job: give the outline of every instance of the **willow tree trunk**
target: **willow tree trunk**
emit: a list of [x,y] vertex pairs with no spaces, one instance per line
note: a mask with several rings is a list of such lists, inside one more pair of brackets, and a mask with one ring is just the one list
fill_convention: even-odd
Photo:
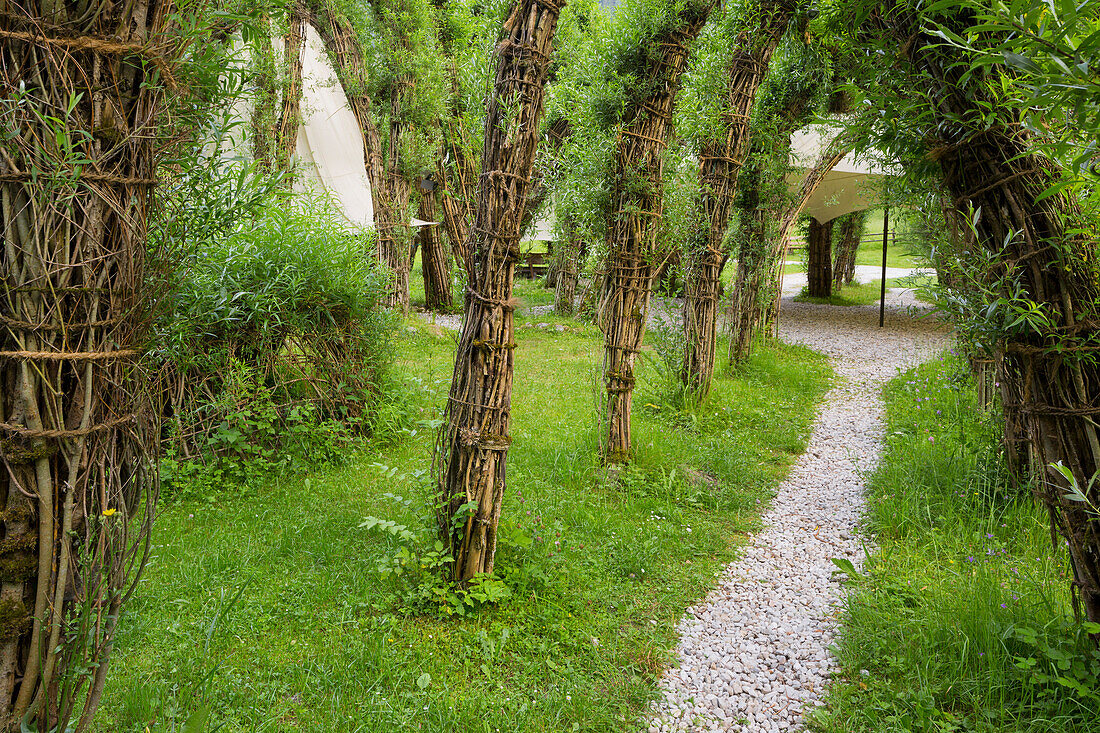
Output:
[[768,173],[775,161],[789,159],[790,135],[781,130],[783,145],[772,147],[759,140],[753,140],[748,161],[740,172],[737,202],[738,226],[736,233],[738,263],[736,279],[730,306],[730,335],[728,363],[731,367],[745,363],[750,357],[754,341],[761,328],[772,294],[771,288],[776,281],[772,274],[782,265],[772,241],[775,231],[776,210],[779,202],[774,200],[778,189],[786,192],[786,181],[774,181]]
[[695,218],[698,223],[694,231],[688,234],[683,319],[685,347],[680,379],[700,400],[709,393],[714,370],[717,335],[717,316],[721,285],[721,274],[729,253],[724,246],[731,208],[736,195],[738,175],[748,143],[749,123],[757,91],[767,72],[771,57],[790,19],[793,7],[785,2],[761,10],[763,18],[757,32],[740,37],[727,72],[727,93],[722,114],[726,133],[724,139],[704,141],[701,147],[699,171],[700,194],[696,204]]
[[832,254],[831,249],[833,221],[821,223],[814,217],[810,217],[807,240],[807,293],[810,297],[821,298],[829,298],[832,294]]
[[[408,265],[409,261],[408,196],[412,186],[401,177],[393,167],[396,163],[391,149],[389,159],[384,153],[380,134],[374,120],[372,99],[367,93],[368,77],[363,54],[356,31],[348,19],[325,3],[312,3],[318,23],[316,27],[334,62],[340,82],[361,131],[365,162],[371,189],[377,240],[374,252],[375,259],[393,272],[393,278],[384,301],[389,307],[408,308]],[[395,103],[400,108],[396,96],[390,99],[392,114]],[[404,199],[398,197],[403,191]]]
[[401,162],[401,142],[407,124],[402,118],[405,96],[415,85],[410,77],[401,77],[390,90],[389,132],[385,158],[386,162],[385,189],[391,219],[378,227],[378,246],[380,257],[393,273],[393,281],[383,300],[384,305],[407,313],[409,306],[409,287],[411,239],[410,214],[412,183],[403,172]]
[[979,138],[955,145],[939,159],[946,186],[954,194],[960,219],[970,219],[970,204],[979,214],[976,224],[978,242],[994,253],[1004,253],[1003,282],[1011,282],[1014,274],[1028,299],[1042,306],[1053,325],[1040,333],[1020,332],[1005,334],[1005,374],[1016,378],[1002,383],[1006,402],[1014,402],[1025,423],[1028,439],[1044,469],[1034,482],[1038,496],[1050,512],[1053,525],[1066,540],[1078,597],[1089,620],[1100,622],[1100,524],[1085,505],[1067,498],[1069,483],[1049,465],[1061,461],[1094,506],[1100,506],[1100,487],[1092,481],[1100,467],[1100,432],[1094,419],[1100,412],[1100,363],[1095,358],[1099,321],[1095,312],[1100,290],[1093,267],[1093,244],[1080,234],[1067,233],[1067,225],[1080,218],[1074,201],[1063,194],[1035,201],[1058,178],[1050,163],[1029,152],[1023,131],[992,128]]
[[[1006,299],[1025,298],[1024,308],[1040,307],[1045,316],[1024,327],[1003,332],[1005,374],[1014,379],[1004,389],[1025,423],[1031,446],[1043,468],[1035,483],[1037,494],[1050,513],[1052,525],[1066,542],[1073,573],[1074,598],[1090,621],[1100,621],[1100,525],[1088,503],[1070,499],[1070,481],[1050,464],[1061,462],[1092,507],[1100,506],[1100,482],[1093,482],[1100,467],[1100,432],[1095,419],[1100,413],[1100,361],[1096,357],[1100,332],[1100,284],[1095,266],[1095,242],[1074,229],[1083,218],[1075,199],[1063,193],[1039,198],[1060,176],[1053,164],[1032,151],[1027,129],[1009,116],[991,121],[982,110],[999,109],[997,100],[988,99],[993,85],[922,31],[927,22],[902,8],[889,15],[871,17],[895,39],[904,38],[908,50],[896,62],[920,75],[918,83],[929,86],[930,114],[929,157],[938,161],[961,227],[969,220],[977,243],[998,257],[994,272],[983,273],[989,282],[1004,282]],[[966,11],[934,19],[964,33],[970,18]],[[974,119],[983,123],[970,129],[958,121]]]
[[[446,165],[442,159],[437,164],[437,176],[440,187],[440,199],[444,222],[454,259],[468,271],[472,265],[467,245],[469,223],[473,216],[473,202],[476,195],[476,162],[466,153],[467,139],[460,112],[456,112],[446,127],[443,148]],[[452,68],[452,77],[457,75],[457,69]],[[453,81],[457,93],[458,81]]]
[[573,315],[575,311],[576,288],[578,282],[583,246],[583,240],[580,234],[580,230],[575,221],[567,218],[562,225],[562,239],[557,245],[553,255],[557,272],[555,287],[554,311],[560,315]]
[[[422,269],[425,291],[426,309],[433,311],[444,312],[452,308],[453,300],[451,281],[450,257],[443,245],[438,226],[421,226],[418,236],[422,261]],[[434,222],[437,211],[434,192],[426,191],[421,194],[418,216],[423,221]]]
[[155,179],[162,83],[172,77],[169,63],[181,50],[166,39],[171,3],[148,0],[126,4],[49,2],[5,2],[0,29],[0,95],[8,102],[0,158],[0,497],[3,538],[0,542],[0,730],[19,730],[21,720],[34,730],[86,730],[102,694],[120,612],[147,558],[157,487],[153,453],[158,439],[145,390],[148,378],[140,366],[147,333],[146,227]]
[[477,210],[468,245],[471,256],[462,333],[459,341],[444,425],[436,452],[441,511],[438,527],[451,555],[453,579],[461,584],[493,570],[501,505],[505,491],[506,456],[511,440],[509,433],[514,350],[513,275],[519,252],[520,229],[538,138],[548,64],[562,0],[515,0],[504,24],[504,40],[495,47],[495,83],[486,118],[482,171],[477,184]]
[[770,269],[767,264],[768,251],[766,247],[768,226],[767,209],[760,207],[754,207],[741,213],[738,236],[742,244],[738,260],[737,274],[732,304],[731,331],[728,358],[729,366],[744,364],[751,354],[752,342],[758,332],[766,299],[762,289],[764,283],[771,281],[766,277]]
[[867,218],[868,212],[864,210],[850,213],[839,218],[840,223],[835,250],[833,270],[833,279],[834,287],[838,288],[845,284],[850,284],[854,280],[856,257],[861,241]]
[[278,107],[277,67],[272,40],[272,25],[270,17],[266,13],[260,16],[254,42],[254,53],[256,101],[252,111],[250,124],[253,156],[260,170],[268,173],[274,171],[276,166],[275,141],[274,136],[279,128],[279,122],[276,111]]
[[657,221],[663,213],[662,184],[664,153],[675,98],[691,41],[698,35],[709,13],[710,5],[703,8],[687,4],[681,14],[678,27],[655,39],[655,50],[646,75],[645,87],[653,91],[636,108],[627,112],[633,115],[621,130],[617,143],[608,221],[607,262],[598,321],[604,335],[604,378],[606,390],[606,436],[602,443],[603,459],[609,463],[627,462],[631,455],[631,408],[635,381],[634,364],[643,342],[651,290],[652,258],[658,232]]
[[806,173],[794,200],[787,208],[780,218],[778,231],[773,243],[772,262],[778,263],[771,276],[775,289],[773,300],[764,316],[764,323],[771,324],[768,328],[777,328],[782,292],[781,283],[783,270],[782,265],[787,250],[789,234],[802,210],[821,184],[826,176],[853,148],[853,132],[844,131],[832,140],[815,166]]
[[288,188],[294,179],[293,161],[301,118],[300,104],[302,95],[303,69],[301,53],[303,45],[307,11],[303,3],[298,0],[291,4],[288,10],[288,30],[284,40],[284,62],[286,70],[282,92],[282,102],[276,136],[276,164],[279,170],[284,172]]

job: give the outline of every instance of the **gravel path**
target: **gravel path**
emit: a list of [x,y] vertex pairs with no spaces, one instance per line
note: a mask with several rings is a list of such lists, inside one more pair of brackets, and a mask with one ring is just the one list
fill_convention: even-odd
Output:
[[763,529],[751,538],[740,559],[727,566],[719,577],[719,585],[701,603],[689,608],[680,624],[679,667],[670,669],[660,683],[664,698],[656,704],[648,729],[652,733],[671,731],[793,731],[801,728],[802,709],[818,702],[834,663],[828,650],[836,631],[842,588],[833,575],[832,557],[848,557],[859,567],[864,554],[857,528],[863,501],[863,475],[877,463],[883,426],[882,384],[903,369],[926,359],[947,343],[947,333],[927,319],[915,319],[906,312],[913,299],[900,290],[888,300],[886,328],[878,329],[878,306],[844,308],[782,301],[780,335],[785,341],[804,344],[830,356],[840,379],[827,396],[805,453],[798,459],[763,519]]

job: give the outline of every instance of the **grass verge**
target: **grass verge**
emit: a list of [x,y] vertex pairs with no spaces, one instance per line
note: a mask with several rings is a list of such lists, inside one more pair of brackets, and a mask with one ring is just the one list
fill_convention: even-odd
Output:
[[430,499],[429,456],[450,376],[455,335],[413,319],[401,330],[394,373],[400,381],[377,443],[340,466],[297,477],[267,477],[246,490],[230,486],[200,500],[176,500],[158,518],[152,563],[123,618],[98,731],[158,731],[207,707],[222,733],[241,731],[637,731],[676,639],[675,626],[685,607],[706,593],[723,563],[729,561],[809,436],[813,414],[832,374],[824,358],[804,349],[772,344],[759,349],[745,369],[717,378],[711,399],[690,412],[671,408],[656,359],[641,364],[634,428],[637,457],[631,468],[612,478],[597,464],[593,408],[602,341],[594,327],[548,315],[532,319],[518,315],[513,434],[497,571],[510,582],[511,597],[466,617],[443,619],[412,614],[399,587],[376,572],[399,549],[392,537],[358,527],[368,514],[415,526],[424,521]]
[[1067,595],[1068,577],[1064,554],[1052,550],[1046,518],[1026,493],[1009,489],[998,465],[998,430],[992,414],[978,406],[961,361],[947,356],[894,379],[887,387],[887,444],[882,464],[870,482],[866,531],[877,539],[878,549],[869,557],[867,574],[854,581],[838,646],[839,672],[812,729],[823,733],[980,731],[984,732],[1095,731],[1100,711],[1100,655],[1073,619]]

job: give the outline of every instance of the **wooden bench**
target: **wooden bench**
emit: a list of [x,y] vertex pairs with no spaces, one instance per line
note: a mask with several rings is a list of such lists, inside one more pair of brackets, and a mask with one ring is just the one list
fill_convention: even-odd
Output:
[[545,276],[549,268],[549,261],[552,250],[552,244],[547,242],[548,252],[537,252],[529,251],[521,254],[520,260],[517,264],[515,274],[518,277],[522,277],[528,279],[535,279]]

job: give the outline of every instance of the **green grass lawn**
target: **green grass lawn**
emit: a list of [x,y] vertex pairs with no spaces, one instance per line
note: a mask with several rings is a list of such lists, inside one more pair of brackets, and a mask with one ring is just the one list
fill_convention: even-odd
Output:
[[[891,231],[899,241],[891,241],[887,249],[887,267],[910,268],[923,266],[923,260],[916,255],[903,243],[909,232],[910,226],[904,216],[899,217],[896,211],[891,211]],[[880,209],[870,210],[864,229],[865,238],[856,254],[856,264],[881,267],[882,259],[882,247],[881,236],[883,229],[883,211]],[[879,234],[877,238],[868,235]]]
[[998,457],[998,414],[977,404],[963,361],[948,356],[900,376],[887,386],[887,444],[883,462],[870,481],[866,530],[879,544],[868,560],[868,572],[853,583],[838,644],[839,671],[812,729],[824,733],[892,733],[960,731],[991,733],[1096,732],[1100,708],[1095,679],[1100,672],[1100,654],[1084,629],[1074,624],[1068,594],[1069,573],[1065,552],[1053,551],[1047,519],[1026,490],[1009,488]]
[[829,298],[812,297],[806,294],[804,288],[801,294],[794,297],[795,302],[801,302],[842,306],[860,306],[879,302],[881,291],[881,280],[868,283],[853,283],[834,290],[833,294]]
[[[808,439],[814,410],[832,374],[824,358],[804,349],[765,344],[743,371],[717,377],[711,399],[690,413],[666,406],[658,362],[643,359],[635,406],[633,467],[612,478],[597,464],[594,406],[602,343],[594,327],[551,316],[530,319],[518,315],[513,433],[497,570],[514,584],[511,598],[467,617],[444,619],[410,613],[395,582],[380,578],[376,566],[397,550],[394,539],[358,526],[371,514],[417,527],[428,511],[430,452],[451,372],[454,334],[413,319],[401,327],[392,375],[397,396],[387,409],[386,440],[369,445],[336,467],[319,466],[306,476],[258,476],[248,488],[226,486],[205,500],[167,500],[155,528],[153,556],[134,599],[123,614],[106,695],[94,730],[126,733],[165,730],[205,704],[222,733],[242,731],[625,731],[638,729],[676,639],[675,626],[686,606],[706,594],[719,570],[755,526],[774,489]],[[548,300],[546,293],[524,283],[519,296],[530,304]]]
[[[865,283],[855,282],[845,285],[838,289],[834,288],[833,294],[827,298],[811,297],[805,294],[805,287],[802,293],[794,297],[795,302],[802,302],[843,306],[861,306],[874,304],[879,302],[881,297],[881,280],[875,280]],[[886,281],[887,288],[901,288],[917,290],[918,300],[920,295],[919,288],[929,285],[934,282],[934,276],[909,276],[901,278],[891,278]]]

